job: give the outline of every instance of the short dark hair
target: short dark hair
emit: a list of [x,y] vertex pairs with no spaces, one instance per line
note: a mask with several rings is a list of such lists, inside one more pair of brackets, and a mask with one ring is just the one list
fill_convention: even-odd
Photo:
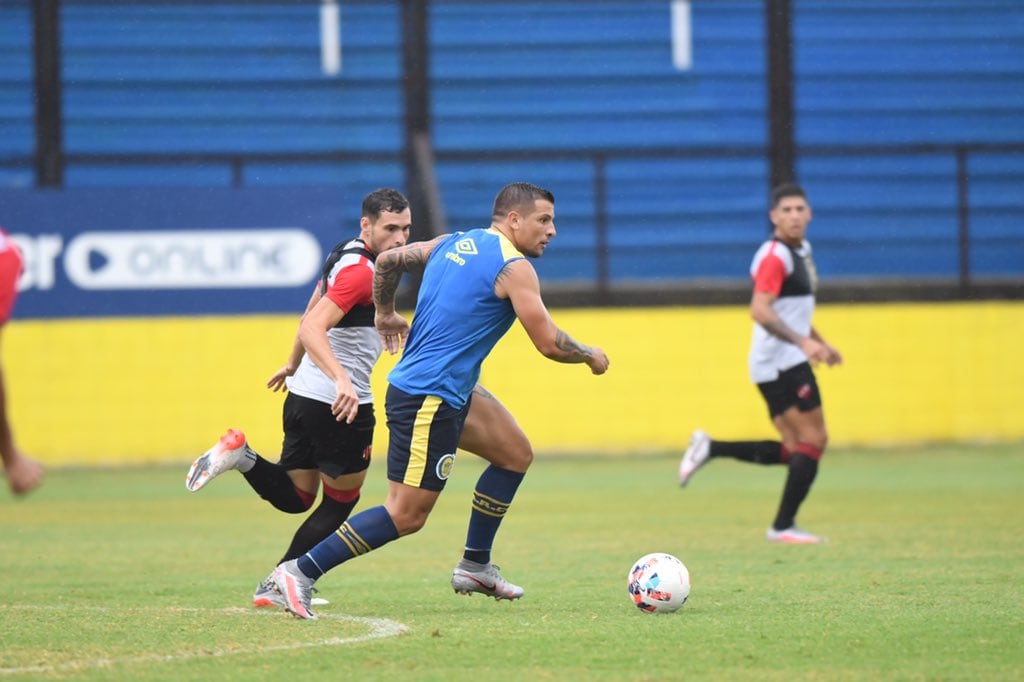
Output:
[[800,197],[807,201],[807,195],[804,189],[800,185],[790,182],[778,185],[772,190],[771,197],[771,204],[772,208],[777,207],[781,200],[788,197]]
[[507,185],[499,192],[495,200],[492,212],[492,218],[502,218],[508,215],[512,210],[522,210],[528,207],[532,209],[535,201],[543,199],[555,204],[554,195],[548,190],[533,184],[525,182],[515,182]]
[[366,195],[362,202],[362,217],[366,217],[374,222],[385,212],[400,213],[409,207],[409,201],[402,193],[392,188],[380,188]]

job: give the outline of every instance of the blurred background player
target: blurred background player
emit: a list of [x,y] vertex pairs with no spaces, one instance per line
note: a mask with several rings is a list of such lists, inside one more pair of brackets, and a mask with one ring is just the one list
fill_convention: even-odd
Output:
[[[539,352],[554,361],[586,364],[594,374],[604,374],[609,361],[602,349],[580,345],[555,325],[542,300],[537,273],[526,257],[540,257],[555,234],[553,194],[528,183],[514,183],[503,188],[494,202],[491,227],[446,235],[388,252],[378,262],[374,280],[377,326],[390,353],[399,352],[408,332],[408,345],[390,376],[386,404],[389,438],[388,465],[389,492],[384,505],[359,512],[302,557],[280,564],[274,574],[275,585],[286,598],[286,608],[299,618],[316,618],[310,608],[313,583],[331,568],[422,529],[450,475],[465,423],[476,401],[481,363],[517,318]],[[480,592],[499,599],[519,599],[524,589],[507,582],[490,559],[493,540],[525,473],[490,464],[477,481],[464,556],[452,572],[452,587],[459,593]],[[424,272],[412,328],[394,309],[394,297],[403,271],[422,268]]]
[[[310,509],[322,485],[322,501],[297,530],[281,562],[299,557],[346,520],[357,503],[370,461],[375,419],[370,381],[371,373],[383,347],[374,325],[372,282],[374,262],[379,254],[407,243],[411,226],[411,211],[408,200],[397,190],[382,187],[363,198],[359,237],[337,245],[326,259],[319,284],[308,302],[288,361],[266,383],[273,391],[288,389],[283,408],[284,439],[280,461],[275,464],[263,459],[248,446],[243,432],[230,428],[212,448],[193,462],[186,478],[186,488],[195,492],[219,474],[230,469],[240,470],[250,486],[274,507],[288,513],[302,513]],[[253,595],[254,606],[280,605],[280,597],[264,580]]]
[[679,482],[682,487],[709,458],[726,457],[764,465],[783,464],[788,467],[788,474],[776,518],[765,534],[768,541],[794,544],[817,543],[825,540],[796,526],[796,516],[814,481],[828,438],[819,390],[811,364],[822,362],[829,366],[840,364],[842,359],[838,351],[828,343],[812,325],[817,277],[806,232],[812,213],[804,190],[796,184],[786,184],[774,188],[769,216],[774,228],[773,237],[760,246],[754,257],[750,270],[754,285],[750,311],[755,322],[749,358],[750,376],[766,401],[772,422],[781,436],[781,441],[718,441],[699,430],[694,432],[679,467]]
[[[7,417],[6,393],[2,363],[0,365],[0,456],[9,488],[17,496],[25,495],[40,485],[43,479],[44,472],[41,463],[23,454],[16,446],[12,428]],[[0,337],[11,315],[17,294],[17,283],[22,271],[23,263],[20,251],[6,232],[0,229]]]

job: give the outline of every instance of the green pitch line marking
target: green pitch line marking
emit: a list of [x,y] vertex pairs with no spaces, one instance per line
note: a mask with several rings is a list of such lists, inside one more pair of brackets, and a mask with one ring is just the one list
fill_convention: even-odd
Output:
[[[52,665],[36,665],[0,668],[0,675],[65,672],[162,662],[174,662],[192,659],[225,657],[244,654],[248,655],[352,644],[396,636],[408,631],[407,625],[389,619],[318,613],[320,622],[333,621],[364,624],[369,629],[365,634],[343,637],[329,637],[276,645],[264,645],[226,650],[208,649],[181,652],[173,654],[144,654],[74,661]],[[230,616],[274,617],[291,619],[280,610],[230,607],[221,609],[210,609],[183,607],[124,608],[122,612],[158,611],[162,613],[183,613],[224,614]],[[115,610],[105,607],[73,606],[0,605],[0,611],[88,611],[109,613]]]

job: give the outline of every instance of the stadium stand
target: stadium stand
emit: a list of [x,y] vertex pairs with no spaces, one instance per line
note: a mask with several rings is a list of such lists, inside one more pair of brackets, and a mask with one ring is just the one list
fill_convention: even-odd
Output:
[[[543,277],[568,282],[592,282],[603,266],[612,281],[743,277],[752,245],[763,236],[767,177],[763,1],[692,1],[694,67],[677,72],[671,62],[668,1],[630,2],[499,2],[434,0],[430,13],[432,118],[439,182],[451,228],[484,223],[496,187],[512,179],[530,179],[557,189],[561,245],[540,263]],[[331,185],[356,196],[370,185],[401,184],[403,142],[399,3],[343,1],[342,8],[343,71],[337,78],[320,73],[317,3],[261,2],[174,3],[163,0],[129,3],[64,0],[61,17],[67,186],[132,186]],[[956,277],[961,268],[960,174],[968,173],[969,269],[974,276],[1021,277],[1024,264],[1024,13],[1016,0],[793,0],[798,176],[812,194],[819,219],[813,229],[822,271],[841,277]],[[0,186],[30,187],[34,129],[32,109],[31,18],[23,3],[0,3],[0,161]],[[659,246],[655,262],[636,258],[653,243]],[[595,255],[607,245],[609,256],[602,267]]]
[[0,187],[31,187],[34,181],[33,171],[28,159],[35,149],[34,135],[32,41],[31,18],[26,2],[20,5],[0,4],[0,128],[3,132],[0,136]]
[[[874,145],[872,153],[805,155],[799,165],[799,178],[812,189],[818,215],[828,217],[814,224],[815,242],[829,248],[819,249],[822,269],[834,275],[948,276],[959,268],[957,158],[959,153],[970,183],[966,198],[969,213],[970,271],[974,277],[1024,275],[1024,193],[1018,191],[1024,172],[1024,14],[1014,0],[910,2],[829,2],[798,0],[795,4],[795,62],[799,145],[837,149]],[[1001,151],[1002,145],[1017,145],[1014,154]]]

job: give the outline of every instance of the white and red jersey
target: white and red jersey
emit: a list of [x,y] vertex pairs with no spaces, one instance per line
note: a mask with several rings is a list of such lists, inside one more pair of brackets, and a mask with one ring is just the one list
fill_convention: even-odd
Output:
[[[754,257],[750,267],[755,292],[769,292],[777,297],[773,304],[773,308],[785,324],[799,334],[806,336],[810,333],[815,305],[815,293],[817,286],[817,276],[810,244],[805,239],[799,247],[792,247],[774,237],[761,245]],[[780,372],[807,361],[807,357],[798,346],[772,335],[759,324],[755,323],[748,361],[751,379],[755,384],[776,380]]]
[[[372,297],[375,254],[370,251],[362,240],[356,239],[335,246],[325,262],[319,287],[321,293],[340,307],[345,313],[340,322],[326,333],[334,356],[345,370],[359,398],[360,404],[371,403],[373,399],[370,381],[372,370],[382,351],[382,343],[374,325],[375,310]],[[306,354],[294,375],[286,380],[289,391],[298,395],[330,404],[336,399],[335,383]]]

